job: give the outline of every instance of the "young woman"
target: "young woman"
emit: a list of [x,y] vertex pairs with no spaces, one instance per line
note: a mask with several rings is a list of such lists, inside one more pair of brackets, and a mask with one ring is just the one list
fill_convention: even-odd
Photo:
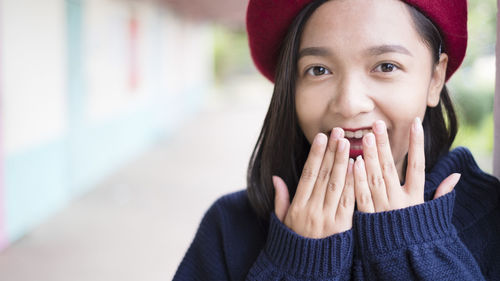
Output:
[[457,121],[445,84],[464,59],[467,40],[467,0],[334,0],[328,1],[250,0],[247,15],[247,28],[253,59],[260,71],[275,84],[272,100],[249,165],[247,190],[224,196],[208,210],[191,245],[173,280],[500,280],[500,235],[499,180],[481,171],[466,147],[449,150],[457,131]]

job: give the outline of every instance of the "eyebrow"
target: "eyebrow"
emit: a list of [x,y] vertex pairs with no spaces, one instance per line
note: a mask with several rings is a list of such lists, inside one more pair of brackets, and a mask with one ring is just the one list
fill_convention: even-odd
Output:
[[332,54],[329,50],[329,49],[322,47],[307,47],[309,48],[305,48],[299,51],[298,58],[299,59],[305,56],[321,56],[325,57],[327,56],[331,56]]
[[[381,55],[387,53],[399,53],[411,56],[413,57],[410,51],[406,48],[400,45],[381,45],[368,48],[366,51],[367,55],[376,56]],[[305,56],[322,56],[324,57],[333,55],[332,53],[328,48],[322,47],[309,47],[303,49],[299,51],[298,58],[299,59]]]
[[381,45],[379,46],[372,47],[368,49],[367,49],[366,53],[370,55],[375,56],[381,55],[387,53],[399,53],[411,56],[413,56],[409,50],[404,47],[400,45]]

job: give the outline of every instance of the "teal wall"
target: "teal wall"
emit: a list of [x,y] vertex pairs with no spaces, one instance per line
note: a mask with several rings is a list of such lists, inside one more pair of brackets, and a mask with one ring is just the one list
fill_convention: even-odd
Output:
[[8,242],[12,243],[55,213],[61,210],[79,196],[88,191],[112,172],[144,152],[158,141],[169,137],[189,116],[198,111],[210,86],[210,81],[204,78],[192,81],[191,85],[183,87],[180,94],[170,95],[162,80],[165,66],[160,63],[168,40],[162,37],[161,13],[158,14],[158,22],[151,27],[149,31],[158,35],[148,51],[149,69],[145,72],[153,74],[146,88],[150,99],[128,111],[98,121],[90,121],[85,116],[88,94],[84,71],[85,62],[84,21],[84,9],[82,0],[66,0],[65,5],[66,21],[67,55],[67,128],[59,138],[35,145],[29,149],[18,152],[7,154],[4,160],[4,182],[5,226]]

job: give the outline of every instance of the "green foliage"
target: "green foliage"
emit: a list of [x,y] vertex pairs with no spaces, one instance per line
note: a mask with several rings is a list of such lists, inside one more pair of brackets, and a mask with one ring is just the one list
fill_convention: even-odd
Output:
[[479,57],[490,54],[494,54],[495,50],[496,34],[496,23],[497,5],[496,0],[468,0],[468,6],[469,10],[468,17],[468,24],[469,42],[466,56],[463,67],[468,67]]
[[[456,81],[453,83],[452,92],[455,103],[454,103],[461,123],[468,126],[481,126],[481,123],[486,116],[490,115],[493,111],[494,90],[478,81],[471,79],[464,83],[462,79]],[[461,75],[458,72],[457,75]]]
[[490,154],[493,149],[493,138],[494,130],[493,113],[492,113],[485,117],[479,126],[471,126],[464,124],[462,124],[454,142],[453,147],[462,146],[468,147],[472,151],[476,153],[481,155],[486,154]]
[[214,58],[216,82],[220,82],[229,75],[239,72],[244,72],[251,68],[252,64],[250,56],[246,34],[245,30],[235,29],[231,29],[219,25],[214,27]]
[[458,133],[453,146],[464,146],[469,148],[475,156],[482,169],[491,172],[491,156],[493,149],[493,137],[494,132],[493,105],[495,82],[495,65],[494,61],[496,37],[496,23],[497,5],[496,0],[469,0],[469,19],[468,24],[469,38],[466,58],[463,64],[448,84],[456,108],[460,124]]

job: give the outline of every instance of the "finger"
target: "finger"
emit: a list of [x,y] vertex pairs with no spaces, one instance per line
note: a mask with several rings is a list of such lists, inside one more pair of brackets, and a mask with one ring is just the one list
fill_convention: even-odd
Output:
[[400,197],[398,196],[402,191],[398,175],[393,158],[389,140],[387,132],[387,127],[383,121],[380,120],[375,122],[373,126],[380,165],[383,178],[385,183],[388,200],[388,202],[391,202],[391,199]]
[[345,229],[350,229],[352,226],[352,219],[354,208],[355,203],[354,186],[354,181],[353,168],[354,160],[349,158],[348,163],[347,173],[343,190],[337,210],[335,222],[343,225]]
[[433,199],[436,199],[452,191],[460,179],[461,175],[461,174],[458,173],[454,173],[441,182],[437,189]]
[[414,121],[410,130],[410,139],[408,157],[408,162],[406,174],[406,181],[405,186],[406,192],[412,196],[418,196],[419,201],[423,202],[423,197],[425,182],[425,163],[424,140],[423,130],[420,118],[416,117]]
[[302,205],[308,201],[315,184],[323,158],[325,151],[327,142],[327,138],[325,134],[319,132],[314,139],[307,159],[304,165],[300,179],[297,188],[296,193],[293,200],[298,203]]
[[375,137],[373,133],[367,133],[363,138],[363,155],[368,184],[370,190],[373,203],[376,212],[387,210],[389,206],[385,183],[382,175],[379,162],[377,149],[375,143]]
[[348,140],[344,138],[338,139],[337,149],[331,175],[327,186],[327,190],[324,199],[324,208],[328,213],[335,214],[346,182],[346,174],[348,169],[350,144]]
[[343,137],[343,130],[339,128],[334,128],[331,133],[323,160],[320,169],[309,203],[314,204],[319,207],[323,208],[325,194],[332,170],[332,166],[334,165],[334,159],[337,148],[338,141],[340,137]]
[[282,223],[288,211],[289,205],[290,205],[288,188],[287,188],[286,184],[280,177],[276,176],[272,176],[273,185],[275,190],[275,213],[278,218]]
[[364,162],[361,156],[358,156],[354,165],[354,185],[355,195],[357,207],[360,212],[370,213],[374,213],[375,209],[372,200],[372,196],[368,185],[365,168]]

